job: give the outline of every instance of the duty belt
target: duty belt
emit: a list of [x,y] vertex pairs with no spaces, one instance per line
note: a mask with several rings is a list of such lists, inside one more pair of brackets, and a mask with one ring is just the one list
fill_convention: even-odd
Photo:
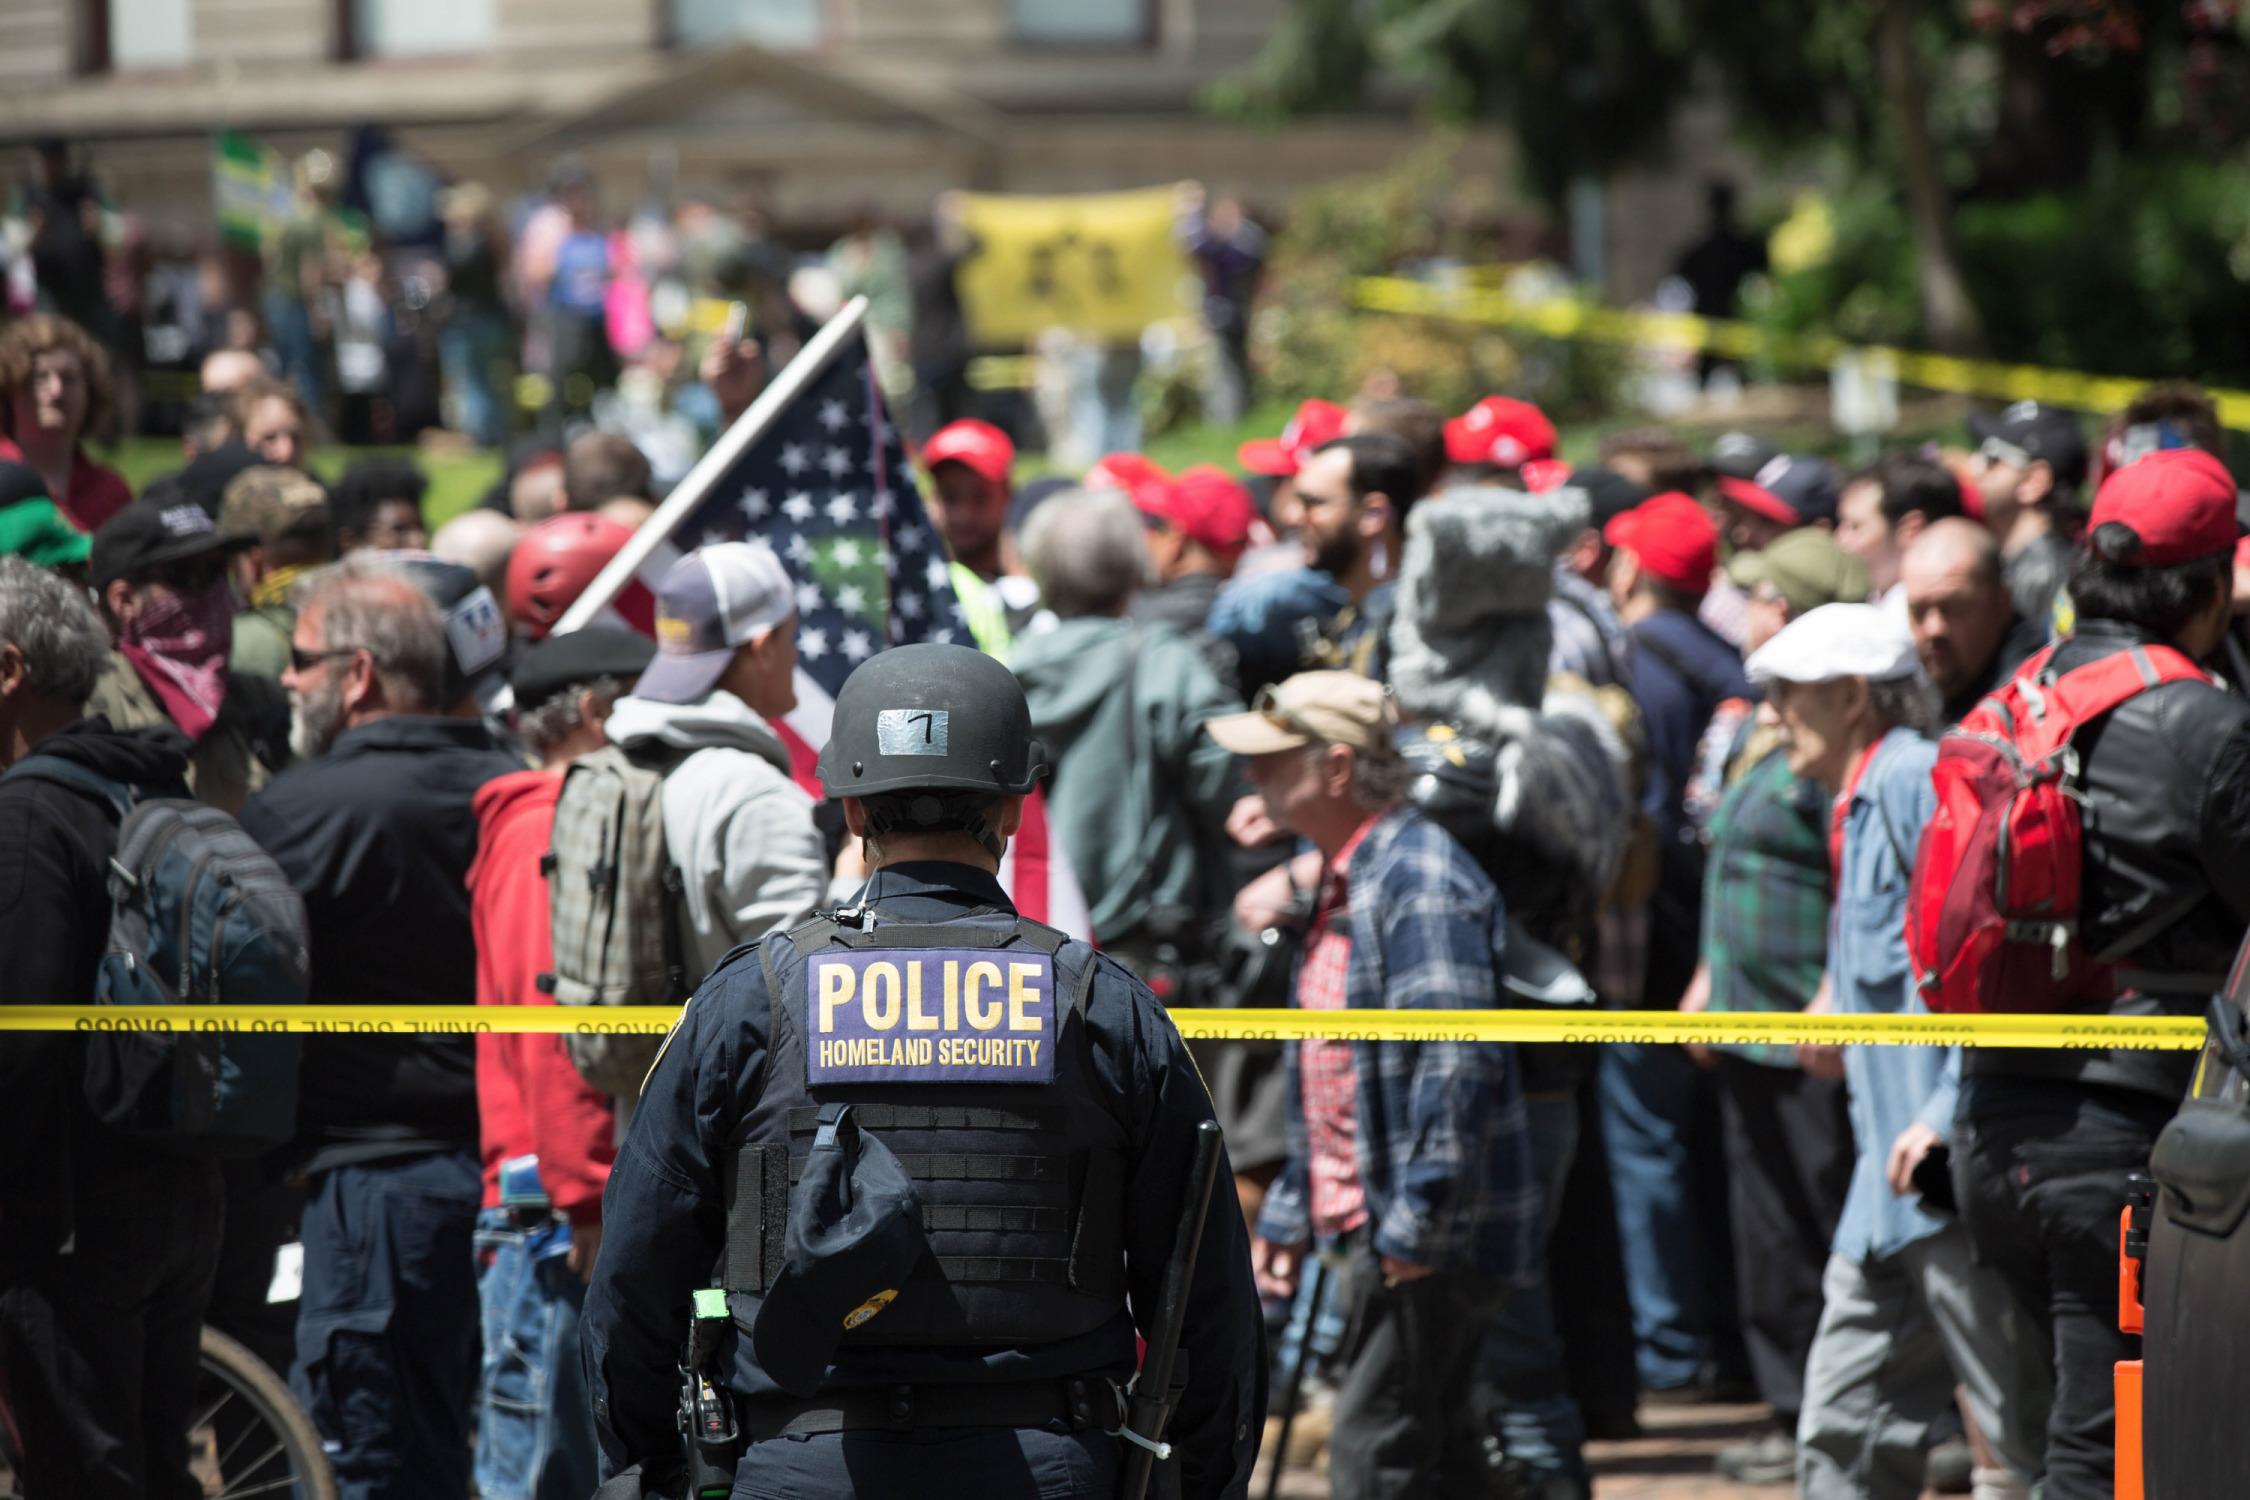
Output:
[[747,1441],[861,1431],[907,1432],[917,1428],[1041,1428],[1060,1421],[1074,1431],[1083,1431],[1116,1418],[1116,1389],[1101,1377],[1088,1377],[989,1384],[914,1385],[903,1384],[828,1391],[807,1400],[784,1397],[742,1397],[737,1400],[742,1436]]

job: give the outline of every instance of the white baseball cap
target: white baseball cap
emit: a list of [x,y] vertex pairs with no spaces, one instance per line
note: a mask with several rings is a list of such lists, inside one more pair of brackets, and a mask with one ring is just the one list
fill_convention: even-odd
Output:
[[1778,681],[1796,684],[1814,684],[1855,677],[1877,682],[1909,678],[1921,670],[1914,643],[1900,621],[1876,605],[1836,602],[1816,608],[1795,619],[1749,657],[1745,670],[1753,683],[1764,684]]
[[661,702],[691,705],[708,695],[723,675],[737,648],[754,636],[787,620],[795,608],[792,579],[778,557],[763,543],[727,542],[702,547],[672,565],[659,588],[656,622],[658,654],[635,685],[635,696]]

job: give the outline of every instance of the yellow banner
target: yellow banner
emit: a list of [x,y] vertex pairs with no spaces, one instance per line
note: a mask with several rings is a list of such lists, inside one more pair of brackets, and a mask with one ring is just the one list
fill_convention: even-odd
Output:
[[1022,345],[1050,327],[1111,339],[1137,339],[1148,325],[1189,312],[1181,290],[1190,268],[1176,238],[1174,192],[1167,187],[1114,193],[1043,197],[964,194],[964,223],[979,249],[958,271],[957,284],[973,341],[980,346]]
[[[1578,339],[1765,361],[1797,370],[1827,370],[1844,351],[1892,362],[1901,384],[2003,402],[2028,400],[2101,414],[2119,410],[2151,382],[2147,380],[1955,357],[1882,345],[1852,345],[1828,335],[1778,335],[1745,322],[1702,318],[1693,314],[1624,310],[1569,298],[1519,301],[1492,287],[1439,285],[1394,277],[1369,277],[1356,282],[1353,301],[1362,309],[1524,329],[1557,339]],[[2222,423],[2232,430],[2250,430],[2250,391],[2208,388]]]
[[[1315,1036],[1349,1040],[1547,1043],[1921,1045],[2059,1049],[2189,1050],[2202,1045],[2206,1031],[2202,1019],[2048,1015],[1802,1015],[1783,1013],[1697,1014],[1575,1010],[1345,1011],[1178,1009],[1170,1013],[1183,1036],[1200,1039],[1292,1040]],[[130,1006],[78,1005],[0,1005],[0,1032],[133,1030],[234,1032],[306,1035],[607,1034],[662,1035],[680,1015],[678,1007],[638,1006],[591,1008],[544,1005]]]

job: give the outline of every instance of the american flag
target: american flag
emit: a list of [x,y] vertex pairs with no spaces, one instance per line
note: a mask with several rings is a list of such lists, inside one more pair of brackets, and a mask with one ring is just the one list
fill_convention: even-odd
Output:
[[722,540],[762,540],[775,550],[797,580],[799,664],[831,700],[853,668],[886,646],[921,642],[972,643],[950,580],[945,547],[927,518],[903,443],[889,422],[862,343],[852,356],[840,356],[708,490],[707,498],[673,531],[672,542],[683,551]]
[[[707,490],[706,498],[688,514],[649,562],[660,570],[672,558],[709,542],[762,540],[782,558],[797,584],[798,708],[781,728],[800,784],[817,799],[823,794],[813,770],[819,748],[827,740],[834,699],[854,667],[888,646],[925,642],[974,645],[953,587],[946,548],[927,516],[903,442],[888,418],[863,340],[855,340]],[[1053,846],[1041,796],[1027,801],[1024,827],[1009,847],[1000,878],[1023,914],[1083,938],[1091,935],[1086,904],[1062,853]]]

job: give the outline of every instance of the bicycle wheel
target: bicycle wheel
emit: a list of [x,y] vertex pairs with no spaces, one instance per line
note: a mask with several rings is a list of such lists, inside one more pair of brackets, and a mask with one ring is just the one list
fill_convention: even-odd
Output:
[[318,1432],[281,1377],[237,1341],[208,1326],[201,1334],[201,1374],[190,1432],[191,1465],[211,1500],[246,1500],[253,1496],[292,1496],[296,1500],[337,1500],[337,1487]]

